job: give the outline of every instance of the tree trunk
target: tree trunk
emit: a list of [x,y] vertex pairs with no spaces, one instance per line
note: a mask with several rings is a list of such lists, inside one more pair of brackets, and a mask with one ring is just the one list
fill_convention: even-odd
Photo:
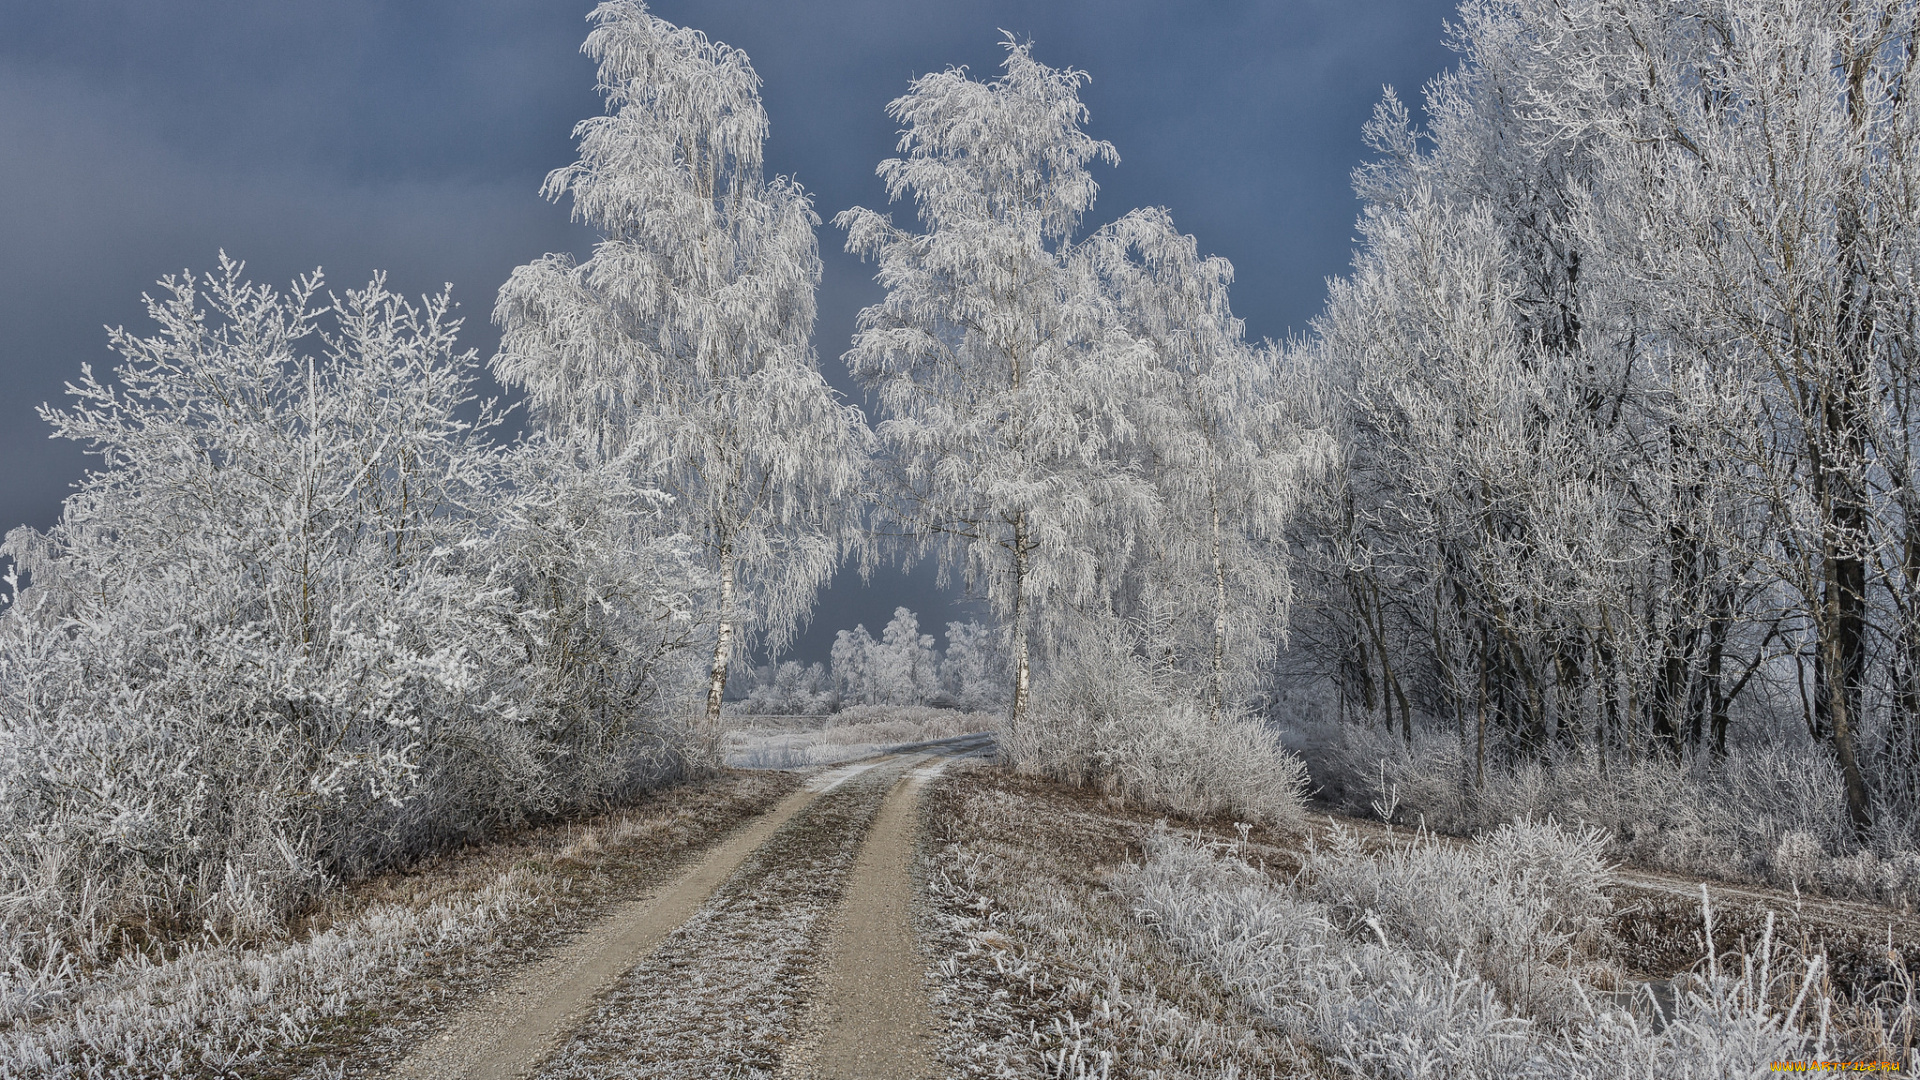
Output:
[[1211,549],[1215,596],[1211,667],[1211,681],[1208,704],[1210,722],[1218,723],[1224,705],[1225,687],[1225,657],[1227,633],[1227,592],[1221,536],[1221,519],[1217,490],[1211,494]]
[[1475,752],[1475,790],[1485,790],[1485,760],[1488,717],[1488,679],[1489,649],[1484,630],[1480,649],[1477,738]]
[[1026,519],[1023,512],[1015,521],[1013,640],[1014,690],[1009,728],[1018,729],[1027,719],[1030,678],[1027,596],[1028,558],[1028,532]]
[[1844,776],[1848,815],[1857,833],[1865,833],[1872,821],[1871,805],[1854,746],[1854,730],[1861,696],[1857,679],[1864,666],[1864,613],[1863,582],[1856,583],[1860,591],[1854,592],[1854,575],[1865,576],[1860,559],[1829,559],[1829,614],[1832,624],[1822,636],[1825,666],[1830,672],[1826,697],[1830,735],[1833,749]]
[[1393,725],[1392,709],[1395,702],[1399,705],[1403,740],[1410,748],[1412,744],[1411,716],[1409,700],[1393,669],[1384,637],[1384,607],[1376,579],[1369,576],[1365,581],[1371,596],[1372,621],[1366,620],[1366,605],[1356,605],[1361,619],[1367,624],[1382,671],[1382,687],[1380,707],[1385,725],[1390,732]]
[[1716,611],[1709,622],[1705,679],[1709,702],[1711,751],[1716,758],[1726,758],[1726,738],[1730,720],[1730,703],[1723,684],[1724,674],[1724,657],[1731,617],[1730,612]]
[[735,585],[734,562],[730,543],[724,543],[720,552],[720,565],[721,587],[719,604],[717,641],[711,669],[705,719],[709,735],[717,735],[720,726],[721,708],[729,663],[733,633],[732,612]]
[[1908,514],[1902,568],[1906,602],[1899,605],[1901,671],[1888,741],[1896,755],[1904,785],[1911,795],[1920,783],[1920,521]]
[[[1828,670],[1828,717],[1833,748],[1843,771],[1849,816],[1857,832],[1864,833],[1871,822],[1871,808],[1853,741],[1864,696],[1867,604],[1865,555],[1869,523],[1861,475],[1866,460],[1865,431],[1873,377],[1871,368],[1873,271],[1864,224],[1865,193],[1850,189],[1839,201],[1835,233],[1843,278],[1836,321],[1839,334],[1838,369],[1820,390],[1819,419],[1822,427],[1814,447],[1818,481],[1823,490],[1826,611],[1820,627]],[[1865,51],[1849,58],[1847,105],[1856,142],[1863,144],[1868,109],[1864,83],[1873,57]]]

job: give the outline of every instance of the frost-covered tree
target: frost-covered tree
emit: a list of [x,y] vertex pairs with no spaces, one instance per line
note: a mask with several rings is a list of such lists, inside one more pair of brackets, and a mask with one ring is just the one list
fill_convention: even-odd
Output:
[[1106,347],[1112,370],[1128,373],[1127,411],[1135,468],[1150,484],[1152,510],[1140,534],[1139,569],[1130,604],[1135,619],[1157,628],[1171,663],[1199,684],[1209,717],[1215,718],[1257,678],[1284,619],[1289,583],[1284,538],[1303,471],[1324,455],[1324,437],[1292,422],[1271,351],[1250,348],[1227,300],[1233,269],[1222,257],[1200,258],[1194,237],[1179,233],[1166,209],[1136,210],[1090,236],[1078,253],[1109,305]]
[[959,709],[980,712],[1006,707],[1008,697],[1007,660],[1003,636],[997,628],[970,621],[965,623],[949,622],[946,628],[946,647],[941,658],[940,678],[943,694]]
[[894,524],[919,547],[937,549],[943,570],[980,587],[1010,628],[1013,722],[1026,719],[1034,628],[1040,619],[1063,619],[1070,603],[1089,603],[1104,587],[1102,553],[1127,548],[1126,515],[1134,512],[1142,490],[1109,449],[1121,415],[1120,380],[1094,347],[1105,330],[1096,284],[1073,266],[1074,233],[1098,190],[1086,167],[1095,159],[1117,160],[1113,148],[1080,130],[1086,112],[1077,95],[1085,73],[1046,67],[1010,38],[1001,77],[978,83],[959,68],[922,76],[887,111],[903,125],[898,157],[878,167],[891,199],[913,198],[922,230],[904,229],[879,212],[857,207],[838,216],[849,250],[874,259],[887,298],[863,311],[847,362],[879,399],[882,505]]
[[535,422],[558,437],[585,440],[607,461],[624,456],[640,474],[675,496],[669,513],[700,546],[714,586],[708,621],[715,633],[705,715],[716,724],[738,627],[781,643],[836,563],[868,438],[857,410],[843,404],[821,378],[809,343],[820,267],[811,201],[792,179],[764,175],[762,151],[768,128],[757,77],[744,53],[649,15],[640,0],[610,0],[595,9],[584,51],[596,61],[608,113],[577,125],[580,160],[549,175],[542,191],[550,199],[572,196],[574,216],[603,234],[586,263],[555,254],[517,269],[501,291],[495,314],[504,336],[492,369],[504,385],[525,390]]
[[776,665],[768,665],[757,670],[754,682],[741,709],[749,714],[777,715],[814,715],[832,712],[837,703],[831,676],[824,664],[803,665],[795,661],[787,661]]
[[1847,815],[1864,832],[1880,806],[1911,805],[1916,713],[1912,491],[1913,271],[1920,110],[1911,94],[1917,14],[1910,3],[1808,4],[1787,0],[1515,2],[1464,4],[1455,32],[1463,63],[1429,88],[1423,126],[1389,97],[1368,132],[1379,158],[1355,176],[1367,206],[1353,275],[1337,286],[1302,358],[1331,379],[1344,450],[1305,544],[1314,572],[1311,636],[1346,698],[1368,708],[1404,693],[1416,712],[1452,722],[1491,753],[1543,756],[1553,743],[1627,757],[1723,753],[1735,718],[1801,723],[1843,773]]
[[844,704],[903,705],[929,704],[940,691],[941,660],[932,636],[919,633],[917,618],[911,610],[900,606],[876,642],[863,626],[838,632],[831,656],[834,683]]
[[268,930],[324,885],[510,824],[611,799],[678,769],[685,742],[649,710],[662,661],[686,634],[691,571],[679,540],[656,531],[664,494],[635,486],[630,471],[590,469],[538,441],[509,449],[494,445],[497,413],[473,402],[476,358],[458,350],[445,294],[414,306],[375,282],[328,299],[316,274],[285,292],[247,282],[227,260],[216,275],[170,279],[148,304],[154,333],[112,332],[122,360],[110,379],[85,370],[66,409],[42,409],[57,435],[80,442],[99,458],[48,534],[15,529],[0,549],[17,563],[10,604],[0,616],[0,952],[29,959],[63,947],[91,962],[117,943],[112,927],[137,923],[158,932]]

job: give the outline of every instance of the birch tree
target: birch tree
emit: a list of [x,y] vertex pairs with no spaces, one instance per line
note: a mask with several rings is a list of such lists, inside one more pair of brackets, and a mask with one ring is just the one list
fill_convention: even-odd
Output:
[[1073,267],[1074,233],[1098,190],[1086,167],[1095,160],[1118,161],[1112,146],[1087,136],[1078,89],[1087,75],[1038,63],[1027,46],[1009,39],[1001,76],[989,82],[973,81],[962,68],[922,76],[887,111],[903,128],[896,157],[878,166],[891,200],[912,197],[922,230],[915,232],[868,208],[850,209],[835,219],[848,234],[847,249],[875,260],[887,298],[861,312],[848,366],[879,397],[883,509],[910,542],[939,552],[943,574],[957,569],[968,584],[979,585],[1010,628],[1013,724],[1025,722],[1036,621],[1064,617],[1065,604],[1090,601],[1103,587],[1101,551],[1127,545],[1126,517],[1143,497],[1139,486],[1116,465],[1113,432],[1122,421],[1116,375],[1095,362],[1094,344],[1104,331],[1097,287]]
[[503,385],[525,390],[535,422],[559,436],[583,438],[606,460],[626,455],[645,476],[674,495],[673,518],[699,543],[714,586],[709,618],[715,636],[704,705],[708,724],[717,724],[729,663],[741,631],[765,634],[777,648],[837,563],[868,438],[858,412],[839,401],[820,375],[809,344],[820,268],[811,200],[791,178],[765,176],[762,153],[768,127],[756,75],[744,53],[653,16],[639,0],[610,0],[595,9],[583,51],[596,61],[607,113],[577,125],[580,159],[548,176],[542,190],[548,199],[572,198],[574,216],[603,234],[588,261],[553,254],[517,269],[501,291],[494,315],[504,334],[492,368]]
[[1288,421],[1272,354],[1249,346],[1227,300],[1234,269],[1223,257],[1199,258],[1195,237],[1179,233],[1166,209],[1134,210],[1087,239],[1080,254],[1110,307],[1107,349],[1127,354],[1107,362],[1129,376],[1128,416],[1136,467],[1151,487],[1153,515],[1141,534],[1141,577],[1135,602],[1146,619],[1167,622],[1175,664],[1197,668],[1208,715],[1216,721],[1258,674],[1284,621],[1289,584],[1284,538],[1303,470],[1316,465],[1326,450],[1324,440]]

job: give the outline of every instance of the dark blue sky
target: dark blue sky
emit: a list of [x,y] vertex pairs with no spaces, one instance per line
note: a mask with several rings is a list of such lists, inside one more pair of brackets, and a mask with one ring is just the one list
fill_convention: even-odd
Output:
[[[467,342],[490,356],[496,337],[485,316],[511,267],[551,250],[584,250],[590,239],[535,193],[545,172],[571,161],[571,124],[598,111],[591,64],[577,52],[591,3],[549,0],[308,0],[302,4],[228,0],[0,0],[0,531],[22,522],[45,528],[87,460],[76,446],[48,441],[33,406],[58,398],[82,362],[110,366],[103,324],[140,324],[139,294],[164,273],[210,267],[223,247],[268,281],[322,266],[335,286],[358,286],[377,268],[409,294],[450,282],[468,317]],[[1409,97],[1454,58],[1442,45],[1446,0],[1054,0],[811,0],[661,0],[652,10],[747,51],[762,77],[772,128],[769,169],[799,177],[825,219],[852,205],[885,206],[874,169],[897,137],[882,109],[915,75],[961,63],[988,78],[999,64],[1001,28],[1034,40],[1042,62],[1088,70],[1089,131],[1117,146],[1121,164],[1095,173],[1103,187],[1092,224],[1156,203],[1238,270],[1233,303],[1256,339],[1302,330],[1323,301],[1325,278],[1346,270],[1356,206],[1346,178],[1365,152],[1358,133],[1385,83]],[[933,631],[958,611],[924,572],[879,574],[870,587],[848,572],[827,595],[799,654],[823,660],[834,630],[863,620],[876,633],[895,603],[910,604]],[[878,297],[868,268],[842,254],[838,231],[825,227],[818,346],[828,378],[848,389],[840,359],[859,307]]]

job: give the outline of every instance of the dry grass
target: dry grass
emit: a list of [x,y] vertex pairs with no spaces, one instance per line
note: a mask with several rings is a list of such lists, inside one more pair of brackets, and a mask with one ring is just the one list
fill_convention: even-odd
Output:
[[798,783],[783,774],[734,773],[653,793],[596,819],[529,830],[510,839],[434,859],[408,873],[387,875],[333,895],[284,941],[211,943],[158,959],[136,955],[95,973],[0,1031],[0,1077],[125,1078],[168,1076],[371,1076],[381,1072],[431,1031],[438,1019],[499,979],[509,969],[548,951],[611,904],[664,879],[743,820],[763,811]]
[[1607,881],[1595,836],[1526,825],[1470,842],[1329,823],[1307,835],[1256,830],[1242,837],[1225,820],[1174,832],[1095,794],[999,771],[971,770],[937,785],[926,800],[927,929],[937,954],[937,1009],[948,1027],[943,1050],[951,1076],[1306,1076],[1455,1077],[1666,1075],[1769,1061],[1776,1054],[1905,1058],[1915,1034],[1914,994],[1897,954],[1912,944],[1862,927],[1851,933],[1807,910],[1768,912],[1757,896],[1716,900],[1710,921],[1698,904]]
[[835,714],[805,717],[786,717],[763,715],[729,717],[721,746],[722,757],[731,768],[793,769],[835,764],[860,759],[904,746],[992,730],[1004,720],[1000,715],[916,706],[857,706]]
[[1894,905],[1910,910],[1920,907],[1920,821],[1898,801],[1878,805],[1875,824],[1865,838],[1856,836],[1846,814],[1842,778],[1830,753],[1792,738],[1731,746],[1728,756],[1675,763],[1657,754],[1626,761],[1558,750],[1542,760],[1488,761],[1484,786],[1473,783],[1476,765],[1466,746],[1451,732],[1417,730],[1412,745],[1379,728],[1347,725],[1336,730],[1304,729],[1290,733],[1308,746],[1314,779],[1328,803],[1350,813],[1376,815],[1457,835],[1489,831],[1503,823],[1553,818],[1601,828],[1611,857],[1626,864],[1661,871]]
[[[1155,819],[1087,792],[1001,770],[961,769],[931,787],[923,803],[926,906],[923,925],[936,957],[935,1008],[946,1029],[941,1053],[953,1077],[1306,1077],[1334,1075],[1315,1058],[1256,1020],[1229,990],[1161,942],[1110,886],[1155,829]],[[1204,827],[1205,836],[1233,835],[1229,821]]]

